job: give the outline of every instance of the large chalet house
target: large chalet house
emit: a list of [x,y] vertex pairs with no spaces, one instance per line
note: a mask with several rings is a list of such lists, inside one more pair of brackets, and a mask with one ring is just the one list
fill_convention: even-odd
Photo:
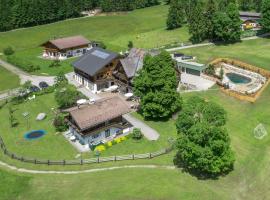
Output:
[[242,30],[247,30],[251,29],[256,30],[257,28],[257,30],[261,28],[260,21],[261,17],[261,13],[249,12],[239,12],[241,21],[242,21],[242,25],[241,26]]
[[41,45],[44,49],[43,52],[42,57],[48,59],[54,59],[63,60],[72,57],[76,57],[84,55],[86,52],[92,48],[92,45],[90,41],[82,36],[73,36],[71,37],[61,38],[53,40],[50,40],[46,42]]
[[101,143],[105,143],[112,140],[118,136],[127,135],[130,131],[131,125],[125,120],[124,115],[130,112],[130,109],[126,102],[119,97],[115,96],[115,97],[104,99],[99,100],[92,104],[91,103],[74,107],[66,110],[69,114],[66,120],[69,126],[69,132],[73,134],[83,145],[95,146]]
[[102,91],[111,87],[117,85],[119,90],[124,93],[132,92],[132,80],[136,75],[138,71],[143,67],[143,61],[146,54],[155,55],[155,53],[144,51],[146,50],[134,48],[130,50],[129,54],[124,58],[117,54],[97,47],[94,47],[90,50],[83,56],[72,64],[74,68],[75,73],[74,78],[77,82],[84,86],[91,91],[95,93]]
[[119,62],[119,54],[97,47],[94,47],[72,64],[74,68],[74,78],[77,82],[91,91],[96,93],[112,86],[115,85],[115,81],[113,77],[113,72],[118,64]]

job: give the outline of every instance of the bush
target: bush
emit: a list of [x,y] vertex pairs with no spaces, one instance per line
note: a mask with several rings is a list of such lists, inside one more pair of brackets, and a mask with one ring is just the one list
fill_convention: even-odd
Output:
[[60,65],[60,61],[58,60],[54,60],[49,66],[50,68],[55,67],[59,67]]
[[67,130],[68,128],[68,126],[66,122],[65,123],[65,119],[66,115],[64,114],[60,114],[56,116],[53,123],[56,129],[56,131],[61,132],[63,132]]
[[14,54],[14,51],[12,47],[8,47],[3,50],[4,55],[9,56]]
[[56,91],[55,96],[56,101],[61,109],[70,107],[76,105],[76,101],[79,99],[84,98],[86,97],[78,91],[77,92],[76,88],[70,85],[67,85],[66,88],[60,88]]
[[96,147],[94,151],[96,151],[101,152],[106,150],[106,147],[104,145],[100,145]]
[[143,134],[142,134],[140,129],[136,128],[134,128],[132,134],[132,138],[136,140],[139,140],[143,138]]
[[92,42],[95,44],[93,45],[103,49],[106,49],[108,47],[101,41]]

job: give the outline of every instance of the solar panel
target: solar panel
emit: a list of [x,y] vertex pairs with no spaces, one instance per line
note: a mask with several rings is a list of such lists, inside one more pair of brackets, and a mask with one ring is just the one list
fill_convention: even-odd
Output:
[[107,59],[110,55],[110,54],[104,52],[98,51],[100,50],[96,50],[92,52],[92,56],[93,55],[103,59]]

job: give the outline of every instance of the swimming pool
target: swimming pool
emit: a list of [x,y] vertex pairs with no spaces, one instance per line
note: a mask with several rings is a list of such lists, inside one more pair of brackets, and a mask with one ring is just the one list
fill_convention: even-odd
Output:
[[236,84],[247,84],[251,82],[253,80],[250,78],[239,74],[233,73],[227,73],[226,76],[228,77],[230,81]]
[[31,131],[25,134],[24,137],[25,139],[29,140],[33,140],[43,137],[46,133],[46,131],[42,130],[34,130],[32,131]]

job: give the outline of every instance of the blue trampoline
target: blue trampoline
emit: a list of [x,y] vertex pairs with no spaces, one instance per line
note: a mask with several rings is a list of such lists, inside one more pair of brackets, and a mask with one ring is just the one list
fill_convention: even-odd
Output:
[[24,137],[25,139],[29,140],[33,140],[38,139],[42,137],[46,134],[46,131],[42,130],[35,130],[31,131],[25,134]]

